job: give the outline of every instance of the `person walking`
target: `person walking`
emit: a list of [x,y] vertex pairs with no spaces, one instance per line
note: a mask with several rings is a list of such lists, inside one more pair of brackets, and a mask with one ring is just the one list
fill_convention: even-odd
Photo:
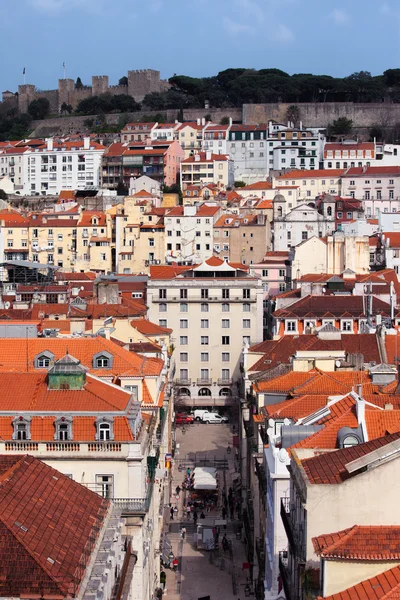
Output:
[[198,516],[196,511],[194,511],[193,516],[194,525],[196,526],[197,524]]
[[226,510],[225,505],[222,509],[222,516],[223,520],[225,520],[227,516],[227,508]]
[[183,540],[185,540],[186,532],[186,527],[183,526],[181,529],[181,535]]
[[174,509],[171,504],[170,511],[170,517],[172,521],[174,518]]
[[186,511],[187,517],[190,521],[191,511],[191,506],[188,504],[186,508]]
[[160,581],[161,587],[164,593],[166,590],[165,591],[166,581],[166,574],[164,570],[162,570],[160,574]]

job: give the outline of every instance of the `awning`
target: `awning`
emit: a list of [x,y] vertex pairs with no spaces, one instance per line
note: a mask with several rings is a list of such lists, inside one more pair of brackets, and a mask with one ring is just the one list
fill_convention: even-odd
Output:
[[210,467],[196,467],[193,472],[194,478],[194,490],[213,490],[217,489],[216,468]]

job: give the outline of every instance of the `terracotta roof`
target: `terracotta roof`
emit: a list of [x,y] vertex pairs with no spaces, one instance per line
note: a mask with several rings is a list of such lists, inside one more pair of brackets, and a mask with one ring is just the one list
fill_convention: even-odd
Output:
[[329,150],[374,150],[375,146],[374,142],[364,142],[346,143],[326,142],[324,149],[324,155]]
[[146,198],[153,199],[154,197],[153,195],[149,193],[144,189],[142,189],[142,190],[136,193],[131,197],[136,198]]
[[[90,338],[31,338],[26,340],[7,338],[2,339],[0,346],[0,373],[9,373],[14,372],[23,373],[37,370],[34,366],[34,358],[46,350],[54,354],[56,360],[68,353],[78,359],[94,375],[111,378],[115,377],[150,376],[155,376],[160,374],[163,364],[162,359],[144,357],[125,350],[112,342],[100,336]],[[93,368],[93,356],[107,350],[113,357],[111,369]]]
[[367,526],[353,525],[355,526],[340,531],[315,537],[312,540],[316,554],[326,558],[336,558],[352,560],[364,560],[383,561],[400,559],[400,526]]
[[345,469],[345,465],[375,450],[383,447],[389,443],[400,438],[400,431],[393,434],[387,435],[380,438],[347,448],[329,452],[319,453],[310,458],[304,459],[299,459],[295,450],[291,452],[294,460],[302,465],[307,477],[307,481],[311,484],[338,484],[358,474],[358,471],[351,474]]
[[0,596],[5,597],[48,597],[55,598],[76,597],[85,576],[87,567],[91,558],[89,547],[93,548],[101,530],[109,505],[108,501],[39,460],[29,456],[2,456],[0,460],[0,556],[1,563]]
[[394,166],[378,166],[360,167],[348,168],[343,176],[347,178],[350,177],[364,176],[369,177],[367,176],[375,177],[381,175],[392,175],[396,176],[400,175],[400,168],[399,164]]
[[272,185],[270,182],[266,181],[260,181],[248,185],[241,188],[237,188],[243,191],[248,191],[272,189]]
[[59,194],[59,200],[75,200],[76,195],[75,191],[71,190],[61,190]]
[[131,321],[130,325],[138,331],[144,335],[163,335],[167,334],[167,335],[171,334],[173,330],[165,327],[162,327],[144,318],[140,319],[135,319]]
[[288,418],[296,421],[307,416],[312,414],[327,405],[327,395],[323,395],[307,395],[264,406],[265,412],[269,418],[279,419]]
[[207,152],[200,152],[197,154],[189,157],[182,161],[183,164],[194,163],[202,163],[218,161],[226,161],[230,160],[229,155],[215,154],[211,154],[210,158],[207,158]]
[[263,381],[258,381],[253,384],[257,392],[266,393],[278,393],[296,396],[311,394],[324,395],[322,394],[339,395],[348,394],[354,386],[362,384],[369,393],[372,393],[374,389],[371,383],[371,380],[367,372],[361,371],[343,371],[327,372],[317,369],[313,369],[307,372],[293,371],[272,379]]
[[337,178],[341,177],[344,173],[346,169],[323,169],[319,170],[294,170],[277,177],[277,181],[285,179],[313,179],[324,178],[328,179]]
[[[331,296],[316,296],[308,295],[287,307],[279,309],[272,314],[276,318],[322,318],[330,316],[336,318],[358,318],[366,316],[364,298],[361,296],[347,295]],[[377,298],[373,298],[373,309],[375,314],[381,314],[385,316],[390,316],[390,305]],[[395,317],[399,313],[395,310]]]
[[400,566],[395,567],[361,582],[343,591],[323,598],[318,596],[318,600],[400,600]]

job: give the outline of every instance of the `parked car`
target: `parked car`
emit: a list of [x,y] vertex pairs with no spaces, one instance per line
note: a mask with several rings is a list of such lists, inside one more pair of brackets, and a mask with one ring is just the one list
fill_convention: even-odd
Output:
[[222,416],[216,413],[208,413],[204,415],[203,416],[202,421],[208,424],[212,423],[215,424],[222,423],[226,423],[228,422],[228,418],[224,416]]
[[207,409],[196,409],[191,413],[193,416],[195,421],[203,421],[203,417],[208,415],[219,414],[210,411]]
[[175,424],[192,424],[194,420],[193,416],[189,414],[183,413],[177,413],[175,416]]

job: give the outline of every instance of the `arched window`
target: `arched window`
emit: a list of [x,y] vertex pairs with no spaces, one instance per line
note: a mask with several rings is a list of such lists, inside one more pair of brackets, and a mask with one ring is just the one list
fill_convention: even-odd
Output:
[[277,210],[277,213],[278,217],[282,217],[283,211],[282,207],[280,205]]
[[31,438],[30,425],[31,421],[31,417],[18,416],[14,418],[13,423],[13,428],[14,430],[12,435],[12,439],[17,440],[30,440]]
[[348,448],[359,444],[360,442],[358,438],[356,436],[348,435],[343,440],[343,448]]
[[226,387],[224,387],[222,388],[221,389],[219,393],[219,396],[231,396],[231,389]]
[[49,358],[45,356],[40,356],[42,357],[39,357],[37,362],[39,368],[45,368],[50,366],[50,358]]
[[328,216],[332,216],[332,208],[333,207],[329,206],[327,208],[327,214]]
[[99,426],[99,440],[102,441],[106,441],[110,440],[110,425],[107,423],[101,423]]
[[191,392],[190,389],[186,388],[180,388],[178,394],[181,396],[191,396]]
[[26,440],[27,438],[27,428],[26,423],[22,422],[21,423],[17,423],[16,428],[16,439],[19,440]]
[[72,417],[64,417],[56,419],[55,424],[55,437],[54,435],[55,440],[64,441],[70,441],[73,439],[72,432]]
[[39,368],[49,368],[53,363],[55,358],[54,354],[46,350],[47,351],[43,351],[34,358],[34,367],[38,369]]
[[207,388],[200,388],[199,392],[199,396],[211,396],[211,390]]

